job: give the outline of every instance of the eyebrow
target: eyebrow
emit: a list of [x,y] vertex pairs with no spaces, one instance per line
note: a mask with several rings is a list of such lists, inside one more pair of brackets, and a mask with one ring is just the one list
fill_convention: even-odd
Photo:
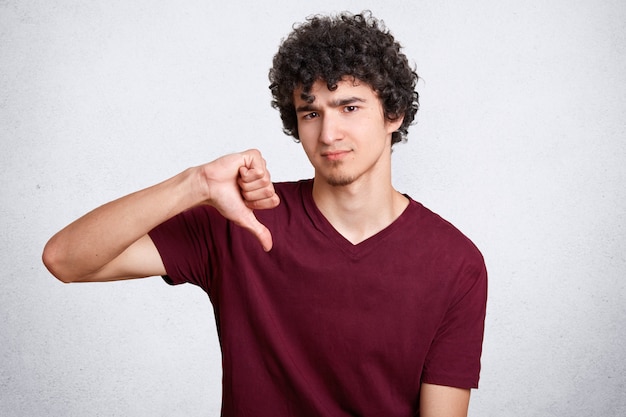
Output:
[[[363,99],[355,96],[341,99],[333,100],[330,104],[332,108],[350,105],[358,102],[363,103],[367,101]],[[317,110],[320,108],[314,105],[314,96],[312,101],[302,105],[296,107],[296,112],[304,112]]]

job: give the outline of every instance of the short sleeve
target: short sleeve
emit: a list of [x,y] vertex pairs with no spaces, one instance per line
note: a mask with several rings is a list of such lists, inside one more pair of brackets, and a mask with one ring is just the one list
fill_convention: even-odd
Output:
[[208,293],[210,289],[210,281],[212,273],[211,249],[214,245],[213,234],[215,228],[221,217],[213,208],[206,206],[198,206],[173,217],[150,231],[149,235],[153,241],[163,261],[167,274],[163,277],[166,282],[173,285],[185,283],[190,283],[200,286]]
[[466,262],[462,265],[449,307],[437,331],[426,358],[421,382],[462,388],[478,388],[479,377],[481,365],[480,360],[482,351],[487,295],[487,272],[481,255],[471,262]]

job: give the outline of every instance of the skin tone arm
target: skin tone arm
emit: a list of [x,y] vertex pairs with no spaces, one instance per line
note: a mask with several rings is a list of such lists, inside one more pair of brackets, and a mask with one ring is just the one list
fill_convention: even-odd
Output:
[[79,218],[52,237],[44,248],[43,261],[51,273],[63,282],[109,281],[166,274],[165,269],[157,250],[147,233],[153,228],[177,214],[196,205],[207,204],[215,207],[222,215],[248,230],[255,236],[266,251],[272,248],[272,238],[269,230],[256,219],[252,209],[268,209],[279,205],[279,199],[275,192],[261,154],[254,149],[240,153],[227,155],[207,164],[189,169],[163,182],[106,204]]
[[422,383],[421,387],[420,402],[420,417],[466,417],[467,415],[470,397],[470,390],[452,387]]

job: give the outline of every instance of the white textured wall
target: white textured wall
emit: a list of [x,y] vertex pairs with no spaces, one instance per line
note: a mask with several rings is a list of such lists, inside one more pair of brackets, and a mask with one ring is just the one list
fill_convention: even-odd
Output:
[[207,2],[0,0],[0,266],[0,416],[215,416],[220,406],[220,361],[210,305],[202,291],[189,285],[171,289],[157,279],[107,284],[62,285],[49,275],[39,260],[44,243],[57,230],[91,208],[228,152],[258,146],[264,153],[277,181],[312,175],[299,147],[281,133],[278,113],[270,108],[266,74],[276,47],[293,22],[315,12],[371,8],[399,37],[424,80],[419,85],[422,107],[407,144],[395,147],[395,184],[463,229],[483,250],[490,272],[490,296],[481,388],[473,394],[470,416],[622,416],[626,414],[626,236],[626,7],[622,1],[566,0],[426,2],[422,1]]

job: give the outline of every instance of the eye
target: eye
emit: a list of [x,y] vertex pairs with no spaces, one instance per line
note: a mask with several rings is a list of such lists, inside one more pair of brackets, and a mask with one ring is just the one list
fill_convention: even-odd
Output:
[[344,112],[349,113],[353,112],[359,109],[358,108],[358,107],[353,105],[349,105],[344,107]]
[[318,117],[318,113],[316,112],[312,112],[304,115],[303,118],[305,120],[310,120],[316,117]]

